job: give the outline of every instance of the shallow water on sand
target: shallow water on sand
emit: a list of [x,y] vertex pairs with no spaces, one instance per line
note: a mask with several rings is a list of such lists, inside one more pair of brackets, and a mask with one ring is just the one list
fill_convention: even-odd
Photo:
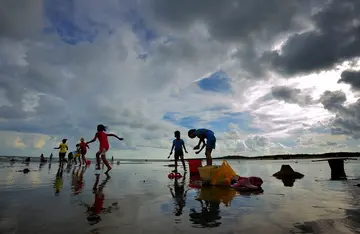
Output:
[[[185,175],[185,180],[168,180],[167,175],[171,169],[160,163],[113,165],[110,179],[106,180],[106,176],[102,173],[97,180],[93,164],[85,170],[79,167],[63,168],[62,176],[56,164],[46,164],[40,168],[38,163],[31,163],[28,167],[32,170],[27,175],[17,171],[27,167],[19,162],[14,164],[4,163],[0,164],[0,233],[63,233],[162,233],[255,233],[272,233],[276,234],[287,233],[360,233],[360,188],[355,186],[360,178],[360,163],[352,160],[344,165],[350,181],[329,181],[330,169],[326,162],[314,163],[307,160],[293,161],[229,161],[234,170],[243,176],[260,176],[264,181],[262,194],[240,194],[230,190],[215,188],[198,189],[189,183],[189,175]],[[292,187],[285,187],[282,181],[270,176],[281,168],[281,164],[289,164],[296,170],[306,175],[303,179],[295,181]],[[171,195],[172,190],[175,194],[175,198]]]

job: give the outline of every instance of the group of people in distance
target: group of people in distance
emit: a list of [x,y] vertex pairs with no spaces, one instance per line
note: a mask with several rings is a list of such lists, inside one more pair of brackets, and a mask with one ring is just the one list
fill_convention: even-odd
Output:
[[[99,149],[96,155],[96,169],[100,171],[100,158],[107,167],[106,175],[112,169],[109,162],[106,158],[106,153],[110,147],[108,139],[109,136],[114,137],[122,141],[123,139],[114,134],[110,134],[106,133],[106,126],[99,124],[97,127],[97,131],[93,139],[89,142],[85,142],[84,138],[80,138],[80,143],[76,145],[77,148],[75,152],[69,152],[73,154],[75,163],[77,157],[81,166],[81,160],[86,165],[86,157],[87,149],[89,148],[89,144],[97,140],[99,141]],[[65,161],[65,157],[68,150],[68,147],[66,143],[68,139],[63,139],[59,146],[53,149],[59,149],[59,160],[61,165]],[[79,157],[81,156],[81,159]]]
[[[114,134],[110,134],[106,132],[107,127],[101,124],[97,125],[97,131],[94,137],[91,141],[85,142],[84,138],[80,138],[80,143],[76,145],[77,149],[73,154],[75,158],[79,158],[80,166],[82,160],[82,163],[86,164],[86,155],[89,144],[95,142],[97,139],[99,142],[99,149],[96,154],[96,169],[100,171],[100,161],[101,159],[106,166],[108,170],[104,173],[108,175],[109,171],[112,169],[109,162],[106,158],[106,153],[110,147],[108,137],[114,137],[121,141],[124,139]],[[211,154],[213,149],[215,149],[216,142],[216,138],[213,131],[206,129],[190,129],[188,132],[188,137],[194,139],[192,138],[198,137],[199,141],[197,145],[192,149],[199,150],[194,153],[198,154],[206,147],[205,153],[207,165],[212,165],[212,159]],[[179,159],[180,159],[182,163],[185,171],[186,170],[184,158],[184,154],[183,150],[188,153],[186,149],[184,141],[181,138],[179,131],[175,131],[174,134],[175,140],[174,138],[171,150],[168,159],[172,154],[175,150],[174,158],[175,164],[175,168],[174,172],[177,172],[177,167]],[[67,139],[63,139],[59,146],[53,149],[59,149],[59,159],[61,164],[65,161],[65,157],[68,150]]]

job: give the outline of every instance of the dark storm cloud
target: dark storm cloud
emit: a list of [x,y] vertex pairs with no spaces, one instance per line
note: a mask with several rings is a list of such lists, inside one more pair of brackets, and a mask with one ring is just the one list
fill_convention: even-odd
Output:
[[335,111],[338,110],[343,107],[343,105],[347,99],[345,93],[341,91],[326,91],[321,95],[320,100],[321,104],[323,104],[324,108],[330,111],[335,110]]
[[327,91],[322,94],[320,101],[323,105],[325,109],[336,115],[332,118],[329,125],[331,130],[331,133],[335,135],[346,135],[352,138],[356,139],[360,139],[360,98],[354,103],[345,106],[346,99],[346,95],[341,91],[337,91],[333,92],[331,91]]
[[229,46],[236,45],[238,51],[232,56],[238,59],[241,67],[241,77],[246,78],[257,78],[261,79],[266,77],[266,72],[268,65],[266,60],[261,59],[261,55],[265,50],[269,50],[271,45],[290,33],[293,33],[308,27],[307,25],[312,9],[322,4],[324,0],[301,0],[303,1],[293,0],[286,1],[280,0],[231,0],[227,1],[207,0],[192,1],[190,0],[179,1],[173,0],[150,0],[143,3],[142,12],[153,25],[164,30],[163,25],[171,34],[182,35],[188,33],[191,28],[198,23],[205,25],[210,41],[215,40]]
[[269,60],[272,66],[279,72],[285,75],[291,76],[297,74],[304,74],[333,68],[336,65],[340,64],[345,61],[350,60],[357,59],[359,55],[360,51],[360,1],[356,0],[340,0],[342,1],[333,0],[328,3],[312,16],[314,29],[301,33],[296,33],[289,38],[282,47],[280,51],[273,51],[264,54],[263,59]]
[[360,71],[350,70],[344,70],[341,75],[341,79],[339,79],[338,83],[342,83],[349,84],[353,90],[357,90],[356,91],[360,90]]
[[231,0],[227,1],[207,0],[200,0],[196,1],[186,0],[182,1],[170,0],[152,0],[146,1],[147,11],[144,11],[169,28],[181,29],[187,29],[197,22],[205,23],[212,37],[222,41],[227,41],[238,42],[247,39],[254,37],[252,36],[267,38],[271,38],[279,33],[297,28],[301,28],[301,23],[297,21],[296,16],[312,8],[311,1],[301,1],[291,0],[287,1],[279,0],[270,0],[266,1],[260,0]]
[[272,87],[271,92],[272,97],[277,100],[281,100],[287,102],[285,103],[298,104],[301,106],[313,104],[315,103],[312,97],[305,91],[300,89],[288,87],[286,86],[274,86],[276,87]]

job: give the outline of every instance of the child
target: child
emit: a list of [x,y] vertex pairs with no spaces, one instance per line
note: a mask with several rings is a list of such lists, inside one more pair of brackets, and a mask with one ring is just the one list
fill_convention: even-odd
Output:
[[168,157],[169,159],[171,155],[174,149],[175,149],[175,155],[174,153],[175,163],[175,170],[172,172],[177,172],[177,163],[179,159],[180,158],[182,162],[184,170],[185,172],[186,170],[186,168],[184,158],[183,147],[186,153],[188,153],[185,146],[184,142],[180,137],[180,132],[175,130],[174,135],[176,139],[173,140],[173,144],[170,153]]
[[59,149],[59,155],[60,165],[62,165],[65,159],[66,153],[68,149],[68,147],[66,143],[67,141],[67,139],[63,139],[61,145],[60,143],[59,147],[55,147],[54,149]]
[[109,163],[106,158],[106,153],[109,149],[108,135],[116,138],[121,141],[124,139],[119,137],[114,134],[107,134],[106,131],[106,127],[103,125],[101,124],[97,126],[97,132],[92,140],[86,143],[87,144],[89,144],[93,142],[97,139],[99,140],[99,150],[96,154],[97,164],[97,170],[100,170],[100,154],[102,159],[102,160],[107,167],[107,171],[104,173],[107,174],[112,169]]
[[87,148],[89,148],[89,147],[86,143],[83,137],[82,139],[81,137],[80,142],[80,146],[81,158],[83,162],[84,165],[86,165],[86,158],[85,156],[87,152]]
[[80,145],[78,144],[76,144],[76,149],[73,153],[75,165],[77,164],[77,158],[81,167],[80,153],[81,155]]
[[[197,151],[196,154],[199,154],[203,149],[206,145],[206,149],[205,153],[206,157],[207,165],[212,165],[212,159],[211,154],[213,149],[215,149],[216,142],[216,138],[213,131],[206,129],[192,129],[188,131],[188,136],[191,138],[199,137],[199,143],[192,149],[196,150],[200,148],[200,144],[203,143],[203,144],[200,150]],[[205,139],[207,139],[207,141],[205,144]]]

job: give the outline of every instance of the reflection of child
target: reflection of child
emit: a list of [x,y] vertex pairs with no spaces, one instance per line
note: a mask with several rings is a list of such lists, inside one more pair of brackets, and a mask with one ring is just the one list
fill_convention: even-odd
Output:
[[[188,136],[191,138],[199,137],[199,143],[192,149],[197,150],[196,154],[199,154],[203,149],[206,145],[206,149],[205,153],[206,157],[207,165],[212,165],[212,159],[211,154],[213,149],[215,149],[216,142],[216,138],[213,131],[206,129],[192,129],[188,131]],[[202,147],[200,149],[200,144],[203,143]],[[205,139],[207,139],[206,143],[205,144]]]
[[174,172],[177,172],[177,168],[179,157],[182,162],[184,170],[185,172],[186,170],[186,168],[184,158],[183,148],[186,153],[188,153],[185,146],[184,142],[180,137],[180,132],[175,130],[174,135],[176,139],[173,140],[173,144],[171,150],[171,151],[168,157],[169,158],[175,148],[174,160],[175,158],[175,168]]
[[123,139],[114,134],[107,134],[106,131],[106,127],[103,125],[101,124],[97,126],[97,132],[94,137],[91,141],[87,142],[87,144],[89,144],[93,142],[97,139],[99,140],[99,150],[96,154],[97,164],[97,169],[100,170],[100,154],[102,160],[107,167],[107,171],[104,173],[107,174],[112,169],[107,159],[106,158],[106,153],[109,149],[110,148],[108,140],[108,136],[111,136],[116,138],[122,141]]
[[80,194],[83,188],[84,184],[83,179],[83,175],[86,169],[85,167],[79,167],[79,168],[76,174],[76,180],[74,189],[74,193],[75,195]]
[[90,223],[91,224],[95,224],[101,221],[99,214],[109,212],[111,212],[112,208],[118,209],[117,208],[117,203],[113,203],[112,205],[106,208],[103,207],[105,198],[105,196],[103,192],[103,189],[110,178],[109,176],[98,186],[100,175],[98,174],[97,173],[95,183],[93,187],[94,198],[94,202],[92,206],[86,205],[89,216],[88,215],[87,219]]
[[63,173],[63,168],[61,167],[60,166],[57,172],[56,177],[54,184],[55,194],[57,196],[58,196],[63,185],[63,178],[62,180]]
[[172,188],[170,188],[170,192],[175,202],[176,207],[175,208],[175,216],[179,216],[182,215],[183,211],[184,206],[185,208],[186,201],[187,189],[186,192],[184,187],[185,185],[185,179],[186,173],[184,173],[183,178],[181,183],[178,182],[178,179],[175,179],[174,182],[174,192]]

